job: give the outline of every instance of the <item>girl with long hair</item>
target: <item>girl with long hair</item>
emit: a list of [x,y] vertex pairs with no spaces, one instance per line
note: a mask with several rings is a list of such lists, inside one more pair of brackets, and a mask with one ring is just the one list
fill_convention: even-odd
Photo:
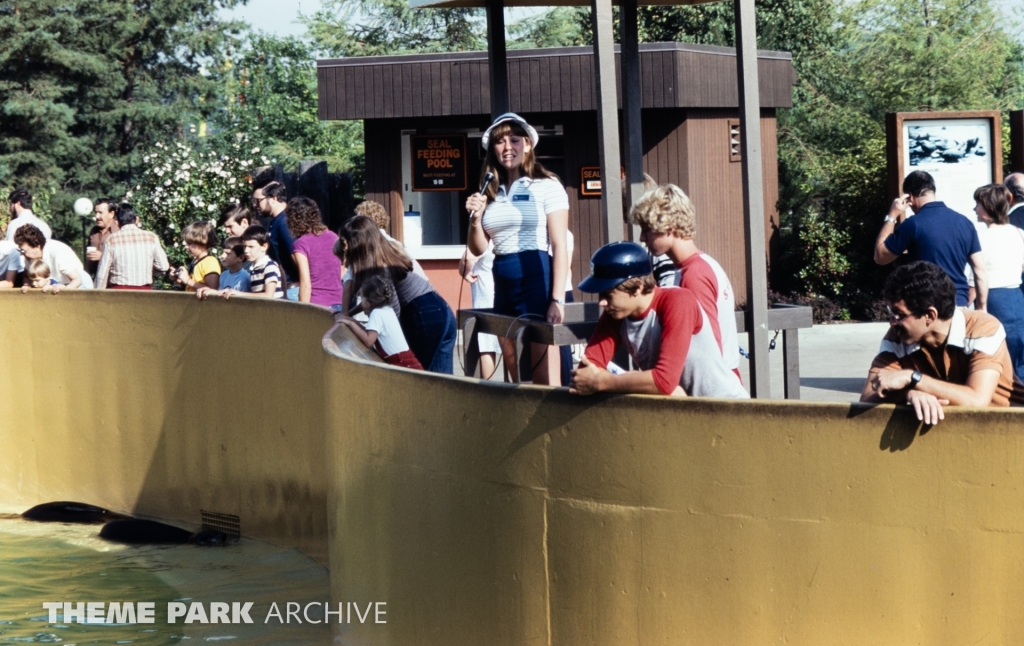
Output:
[[[467,200],[466,207],[470,214],[468,245],[470,253],[479,256],[484,254],[490,241],[494,247],[494,309],[501,314],[558,324],[563,321],[568,263],[566,236],[568,225],[568,196],[560,181],[537,161],[534,152],[539,140],[536,130],[521,117],[512,112],[497,118],[482,136],[482,144],[487,151],[481,178],[485,181],[489,173],[494,177],[484,188],[483,195],[475,193]],[[560,386],[559,353],[542,344],[531,344],[531,360],[534,383]],[[502,340],[503,357],[510,373],[517,382],[519,373],[512,339]]]
[[417,263],[409,257],[399,245],[386,239],[374,221],[366,216],[357,216],[348,221],[341,230],[345,265],[351,269],[353,277],[353,292],[358,294],[363,283],[375,276],[382,276],[394,285],[392,303],[411,350],[426,370],[446,374],[453,374],[453,352],[457,334],[455,317],[447,303],[438,295]]

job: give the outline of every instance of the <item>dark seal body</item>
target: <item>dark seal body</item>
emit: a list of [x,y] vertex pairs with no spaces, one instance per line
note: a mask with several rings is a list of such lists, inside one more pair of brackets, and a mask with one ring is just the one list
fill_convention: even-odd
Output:
[[221,532],[215,531],[205,531],[194,534],[184,529],[156,521],[140,519],[126,519],[109,522],[100,530],[100,537],[112,541],[130,544],[185,544],[192,543],[203,546],[224,546],[227,541],[227,536]]
[[125,519],[107,523],[100,531],[100,537],[117,542],[133,544],[185,544],[191,542],[192,532],[166,524],[155,521],[140,519]]
[[22,519],[43,522],[54,522],[92,524],[104,523],[129,518],[128,516],[84,503],[69,501],[59,501],[46,503],[35,506],[21,514]]

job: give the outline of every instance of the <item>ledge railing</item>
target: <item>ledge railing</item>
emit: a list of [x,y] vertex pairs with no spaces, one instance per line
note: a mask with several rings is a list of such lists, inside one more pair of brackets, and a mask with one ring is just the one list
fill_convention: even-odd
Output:
[[[470,377],[476,373],[479,361],[479,353],[476,338],[481,332],[514,339],[517,356],[521,356],[526,343],[536,343],[559,346],[585,344],[593,333],[601,312],[596,302],[566,303],[563,323],[555,325],[546,322],[498,314],[491,309],[463,309],[458,312],[459,325],[462,330],[465,359],[465,374]],[[768,311],[768,329],[781,331],[782,337],[784,398],[796,400],[800,398],[799,330],[813,327],[813,316],[811,307],[778,304]],[[746,312],[735,312],[737,333],[746,333]]]

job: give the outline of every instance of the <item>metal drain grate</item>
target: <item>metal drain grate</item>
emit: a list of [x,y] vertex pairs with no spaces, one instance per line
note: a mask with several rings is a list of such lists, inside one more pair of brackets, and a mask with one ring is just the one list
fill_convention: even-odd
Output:
[[236,540],[240,538],[240,517],[235,515],[206,511],[201,509],[202,531],[208,531],[212,530],[221,532]]

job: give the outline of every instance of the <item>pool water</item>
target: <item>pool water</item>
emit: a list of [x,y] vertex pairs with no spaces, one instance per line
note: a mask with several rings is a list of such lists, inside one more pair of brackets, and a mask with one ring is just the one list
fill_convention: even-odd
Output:
[[[323,644],[331,642],[331,630],[325,624],[281,623],[275,617],[264,623],[272,603],[276,602],[283,618],[287,602],[321,604],[309,612],[310,620],[322,619],[323,603],[329,600],[328,570],[296,550],[247,539],[224,547],[170,546],[124,546],[98,538],[101,526],[30,522],[15,518],[0,518],[0,644],[25,643],[58,643],[68,646],[91,644],[122,644],[153,645],[231,641],[248,644]],[[155,624],[61,623],[50,623],[44,602],[155,602]],[[184,624],[180,617],[174,625],[167,622],[167,604],[172,601],[203,602],[208,611],[212,602],[254,602],[249,614],[253,624]],[[13,514],[23,509],[0,504],[0,513]]]

